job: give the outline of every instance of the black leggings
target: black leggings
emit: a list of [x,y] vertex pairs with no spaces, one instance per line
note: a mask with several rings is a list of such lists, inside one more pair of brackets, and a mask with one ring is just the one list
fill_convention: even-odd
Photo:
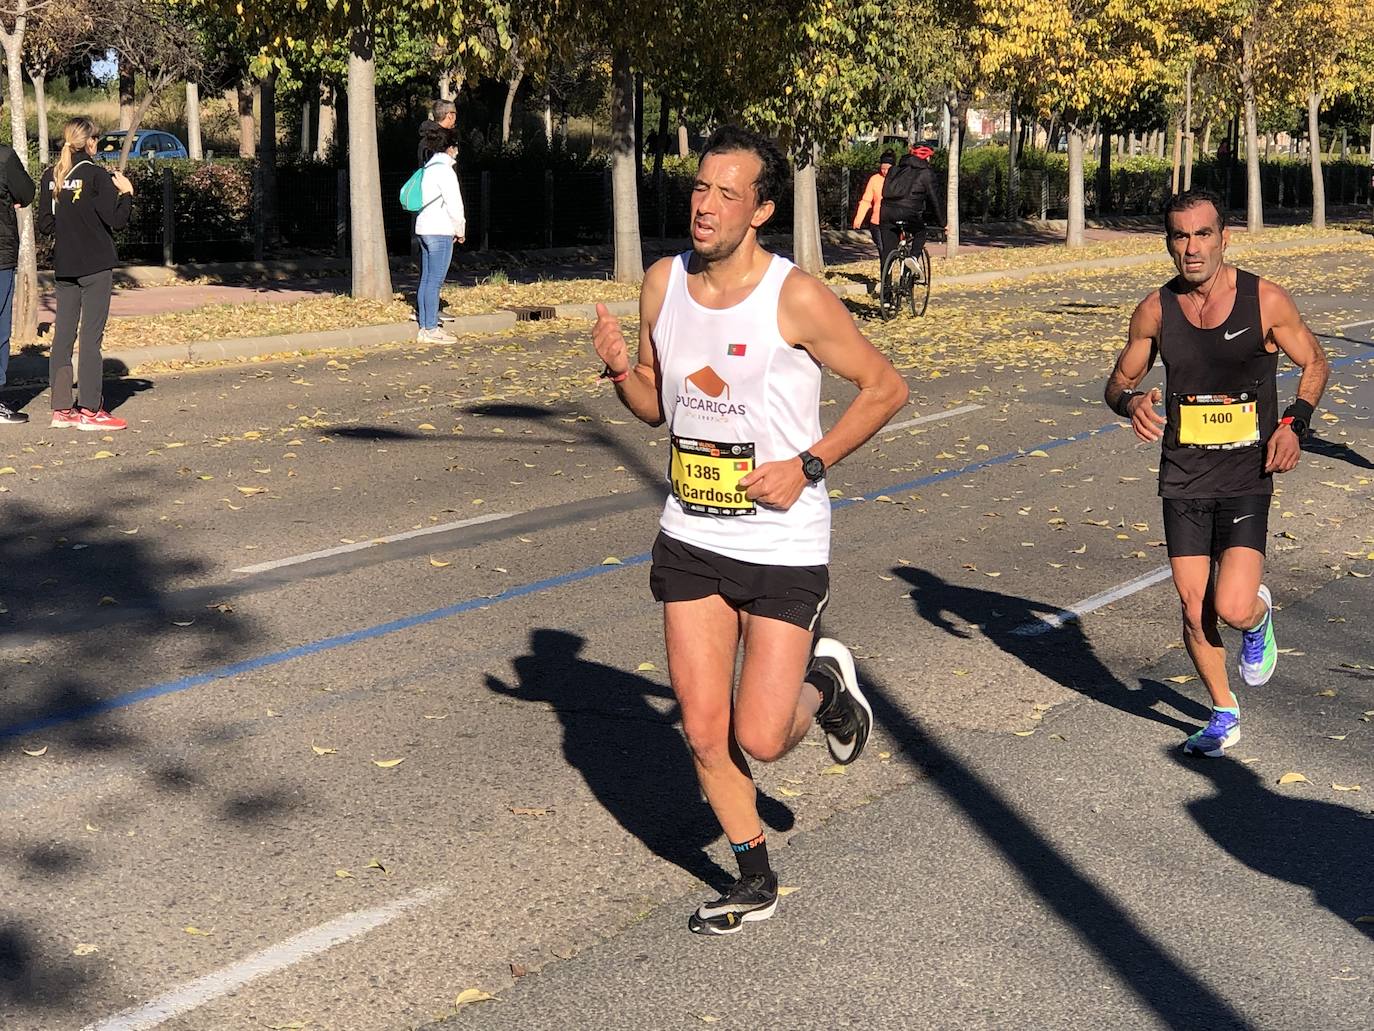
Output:
[[73,382],[72,349],[77,340],[79,321],[80,337],[78,379],[81,407],[93,412],[101,410],[103,374],[101,344],[108,317],[112,290],[112,269],[76,278],[57,278],[56,283],[57,312],[50,361],[51,406],[53,410],[73,409]]

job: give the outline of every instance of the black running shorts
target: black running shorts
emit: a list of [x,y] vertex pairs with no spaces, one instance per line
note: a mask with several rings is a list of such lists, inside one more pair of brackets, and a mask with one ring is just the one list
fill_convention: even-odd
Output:
[[812,631],[828,600],[828,566],[784,566],[749,563],[717,554],[680,541],[660,532],[653,546],[650,585],[654,598],[660,602],[692,601],[718,594],[731,605],[752,615],[781,620]]
[[1167,549],[1170,557],[1201,556],[1219,557],[1222,552],[1231,547],[1247,547],[1264,554],[1266,549],[1268,518],[1271,501],[1270,495],[1249,495],[1214,499],[1163,499],[1163,516]]

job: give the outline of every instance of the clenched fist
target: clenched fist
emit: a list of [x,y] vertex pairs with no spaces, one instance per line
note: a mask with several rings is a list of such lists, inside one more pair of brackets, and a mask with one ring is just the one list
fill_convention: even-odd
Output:
[[1148,393],[1138,395],[1132,399],[1129,406],[1132,427],[1139,439],[1145,442],[1152,442],[1160,439],[1167,421],[1155,408],[1162,398],[1161,390],[1156,386]]
[[593,344],[598,355],[613,376],[619,376],[629,371],[631,363],[626,342],[618,319],[612,315],[603,303],[596,304],[597,317],[593,331]]

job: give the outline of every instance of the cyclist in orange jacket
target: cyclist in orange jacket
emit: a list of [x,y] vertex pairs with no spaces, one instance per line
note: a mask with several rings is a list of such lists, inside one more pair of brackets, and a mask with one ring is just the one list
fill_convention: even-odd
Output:
[[880,214],[884,179],[895,162],[895,153],[889,149],[883,151],[879,160],[879,170],[870,176],[854,218],[852,228],[857,230],[862,228],[868,215],[868,228],[879,253],[880,264],[886,253],[883,244],[883,238],[879,230]]

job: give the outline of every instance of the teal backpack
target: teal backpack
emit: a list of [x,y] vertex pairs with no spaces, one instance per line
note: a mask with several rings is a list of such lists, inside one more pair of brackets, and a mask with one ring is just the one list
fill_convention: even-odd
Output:
[[400,189],[399,197],[402,208],[407,212],[418,213],[425,207],[422,197],[424,166],[414,172],[406,181]]

